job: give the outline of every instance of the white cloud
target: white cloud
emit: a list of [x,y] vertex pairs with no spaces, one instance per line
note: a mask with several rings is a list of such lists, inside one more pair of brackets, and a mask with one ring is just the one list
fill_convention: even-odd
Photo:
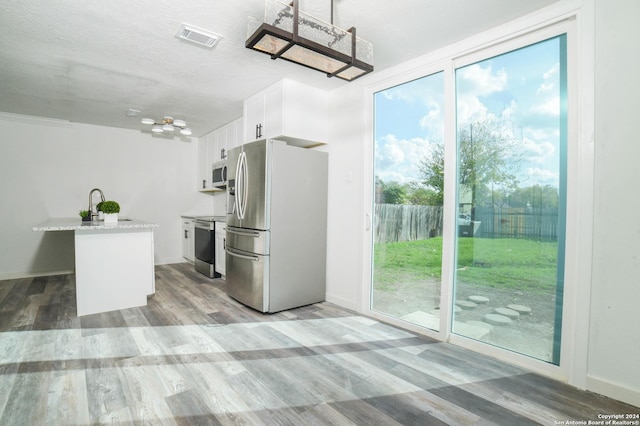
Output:
[[550,99],[543,103],[536,105],[532,106],[531,111],[532,113],[544,115],[559,116],[560,112],[560,101],[559,96],[555,96],[551,99]]
[[428,114],[421,118],[419,123],[422,128],[429,129],[430,133],[439,134],[437,133],[443,134],[443,116],[440,107],[439,103],[434,101],[429,103],[429,109]]
[[556,63],[552,68],[545,72],[542,77],[543,81],[537,89],[536,94],[541,94],[550,92],[555,90],[557,84],[560,67],[559,69],[559,63]]
[[539,87],[536,92],[536,94],[540,94],[549,92],[554,89],[555,85],[553,83],[549,83],[543,82]]
[[484,68],[478,64],[474,64],[460,70],[460,82],[464,90],[465,94],[476,96],[486,96],[494,93],[503,91],[507,85],[508,77],[506,72],[503,68],[494,73],[490,65]]
[[487,121],[492,114],[490,114],[487,107],[475,96],[459,95],[457,101],[457,119],[458,123],[482,122]]
[[524,173],[535,183],[542,185],[553,185],[557,186],[559,181],[559,173],[550,170],[538,168],[527,168]]
[[554,145],[548,141],[540,142],[536,142],[526,138],[523,142],[523,150],[525,158],[529,161],[535,163],[543,163],[555,155],[556,150]]
[[421,161],[431,156],[431,145],[429,141],[423,138],[399,139],[394,135],[387,135],[377,140],[376,139],[375,158],[375,174],[381,179],[386,182],[395,181],[401,183],[407,183],[419,179],[419,165]]
[[457,117],[458,123],[462,123],[486,121],[495,118],[494,114],[489,112],[488,108],[481,102],[479,98],[488,96],[506,90],[508,79],[507,72],[503,69],[493,72],[491,65],[484,67],[478,64],[474,64],[464,68],[459,71],[457,104]]

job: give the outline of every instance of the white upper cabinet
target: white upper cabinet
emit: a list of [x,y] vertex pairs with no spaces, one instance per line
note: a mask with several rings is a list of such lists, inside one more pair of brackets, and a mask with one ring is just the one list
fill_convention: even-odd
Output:
[[244,138],[244,122],[243,117],[239,117],[239,118],[230,123],[227,131],[227,152],[232,149],[243,144]]
[[214,130],[215,137],[214,154],[212,158],[212,162],[217,162],[222,160],[226,160],[226,154],[228,139],[228,135],[227,130],[228,124],[222,127]]
[[208,160],[208,151],[209,145],[208,141],[213,132],[207,134],[202,136],[198,139],[198,153],[197,176],[198,177],[197,184],[197,189],[200,191],[206,191],[211,190],[211,181],[212,177],[209,172],[210,166],[207,168]]
[[197,190],[204,192],[223,191],[223,189],[213,187],[212,182],[212,170],[213,164],[222,160],[226,160],[228,150],[234,147],[242,144],[242,129],[243,119],[240,117],[235,120],[227,124],[200,137],[198,141],[198,177]]
[[328,135],[328,95],[326,91],[308,86],[288,79],[284,79],[244,101],[244,143],[260,139],[279,139],[284,140],[293,145],[308,147],[327,143]]

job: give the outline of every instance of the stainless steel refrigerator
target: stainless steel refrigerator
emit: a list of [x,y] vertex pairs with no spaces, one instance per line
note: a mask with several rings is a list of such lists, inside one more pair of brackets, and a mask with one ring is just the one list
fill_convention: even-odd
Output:
[[227,193],[226,260],[226,286],[228,295],[244,304],[262,312],[272,313],[323,301],[325,297],[326,279],[326,254],[328,157],[327,153],[288,145],[284,141],[272,140],[259,140],[230,150],[227,159],[228,174]]

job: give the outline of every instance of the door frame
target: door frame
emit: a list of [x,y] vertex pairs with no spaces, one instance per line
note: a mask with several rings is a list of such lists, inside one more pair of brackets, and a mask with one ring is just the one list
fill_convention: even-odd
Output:
[[[361,313],[420,334],[467,348],[569,383],[580,388],[586,388],[590,315],[585,306],[590,306],[591,263],[593,223],[594,157],[593,135],[594,131],[594,56],[594,7],[592,2],[575,2],[548,8],[490,31],[447,47],[397,67],[366,86],[364,91],[367,128],[363,140],[364,164],[363,170],[365,230],[364,234],[361,297]],[[445,72],[445,164],[456,164],[455,139],[455,85],[454,66],[464,57],[491,57],[493,49],[514,50],[506,47],[520,43],[527,45],[552,36],[544,36],[548,31],[555,32],[559,28],[567,34],[569,126],[567,154],[567,216],[573,219],[567,222],[561,355],[559,366],[450,333],[455,259],[456,167],[445,167],[445,186],[443,234],[450,237],[443,239],[440,330],[436,332],[371,310],[372,262],[373,160],[374,152],[373,117],[374,112],[373,97],[376,92],[440,71]]]

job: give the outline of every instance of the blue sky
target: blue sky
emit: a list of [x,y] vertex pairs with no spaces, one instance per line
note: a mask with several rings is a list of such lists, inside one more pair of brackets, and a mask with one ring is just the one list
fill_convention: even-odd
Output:
[[[537,184],[558,186],[559,142],[559,40],[555,38],[531,46],[479,62],[456,70],[457,108],[457,123],[470,123],[491,119],[499,123],[501,135],[515,141],[516,145],[523,153],[519,176],[521,188]],[[438,73],[379,92],[375,96],[375,174],[384,181],[410,182],[419,179],[418,166],[420,161],[430,157],[433,143],[441,143],[443,139],[444,119],[444,73]]]

